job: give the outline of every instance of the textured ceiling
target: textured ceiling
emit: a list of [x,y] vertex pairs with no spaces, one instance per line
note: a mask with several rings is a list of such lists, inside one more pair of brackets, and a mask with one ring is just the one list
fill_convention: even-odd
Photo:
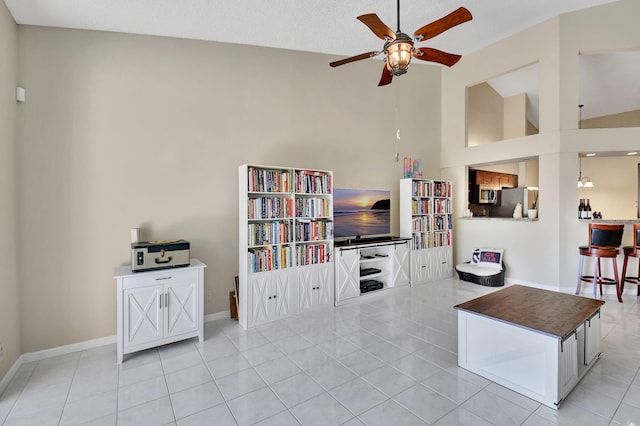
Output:
[[[397,30],[397,3],[392,0],[375,2],[359,0],[56,0],[3,0],[18,24],[131,33],[215,41],[338,55],[346,57],[382,48],[382,41],[355,17],[368,13],[375,13],[392,29]],[[477,50],[560,14],[615,1],[608,0],[402,0],[400,29],[408,34],[462,6],[470,10],[475,18],[419,45],[464,55]],[[614,99],[603,102],[603,95],[612,98],[613,89],[604,87],[600,93],[593,92],[593,84],[583,82],[579,102],[584,103],[583,118],[614,113],[639,107],[640,94],[636,91],[618,93]],[[614,77],[616,70],[629,69],[631,80],[640,73],[640,61],[632,65],[619,66],[619,62],[628,60],[622,56],[581,59],[581,65],[591,69],[584,74],[597,82],[605,72],[608,81],[623,81],[627,76]],[[537,100],[536,81],[525,81],[521,78],[510,81],[492,81],[503,93],[526,92]],[[618,61],[618,67],[612,67],[608,60]],[[528,77],[537,79],[537,73],[529,72]],[[597,111],[590,107],[599,104]]]
[[[382,48],[382,43],[355,17],[367,13],[375,13],[390,27],[396,31],[396,2],[392,0],[374,2],[360,0],[71,0],[4,0],[17,23],[22,24],[145,34],[216,41],[350,56],[363,52]],[[429,41],[429,46],[461,54],[467,54],[559,14],[614,1],[607,0],[402,0],[401,5],[401,29],[408,34],[462,6],[467,7],[474,16],[473,20],[457,27]]]

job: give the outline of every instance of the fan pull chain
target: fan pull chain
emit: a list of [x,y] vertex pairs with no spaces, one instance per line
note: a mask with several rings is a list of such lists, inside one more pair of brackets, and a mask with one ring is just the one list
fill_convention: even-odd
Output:
[[399,96],[399,86],[400,85],[396,84],[395,91],[395,96],[396,106],[395,110],[396,126],[396,137],[395,146],[396,150],[395,155],[395,161],[399,163],[399,143],[401,139],[400,133],[400,129]]

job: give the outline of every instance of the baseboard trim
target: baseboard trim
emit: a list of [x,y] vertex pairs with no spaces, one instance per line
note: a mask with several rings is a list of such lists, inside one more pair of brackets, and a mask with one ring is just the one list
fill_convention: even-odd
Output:
[[[4,392],[22,364],[45,359],[84,350],[92,349],[103,346],[117,343],[117,335],[112,335],[104,337],[62,346],[33,352],[23,353],[18,358],[0,381],[0,395]],[[206,323],[230,317],[230,311],[226,311],[218,312],[213,314],[205,315],[203,321]]]
[[7,372],[0,382],[0,395],[2,395],[15,375],[22,364],[23,363],[22,356],[19,356],[18,358]]

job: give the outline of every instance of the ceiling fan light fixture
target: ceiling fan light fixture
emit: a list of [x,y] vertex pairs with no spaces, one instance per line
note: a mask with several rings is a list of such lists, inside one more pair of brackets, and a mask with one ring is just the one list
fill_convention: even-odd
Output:
[[386,44],[384,50],[387,57],[387,67],[393,76],[398,76],[406,73],[412,57],[414,48],[413,45],[413,40],[405,34],[399,33],[395,40]]

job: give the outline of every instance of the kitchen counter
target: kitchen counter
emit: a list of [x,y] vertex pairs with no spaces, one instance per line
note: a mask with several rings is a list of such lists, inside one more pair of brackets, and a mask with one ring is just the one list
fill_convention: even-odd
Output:
[[586,223],[607,224],[631,224],[640,223],[640,219],[632,219],[624,220],[626,219],[615,220],[593,219],[577,219],[582,223]]
[[527,222],[537,222],[539,218],[531,219],[526,217],[522,218],[504,217],[499,217],[477,216],[473,216],[471,217],[460,217],[457,219],[466,220],[491,220],[496,221]]

